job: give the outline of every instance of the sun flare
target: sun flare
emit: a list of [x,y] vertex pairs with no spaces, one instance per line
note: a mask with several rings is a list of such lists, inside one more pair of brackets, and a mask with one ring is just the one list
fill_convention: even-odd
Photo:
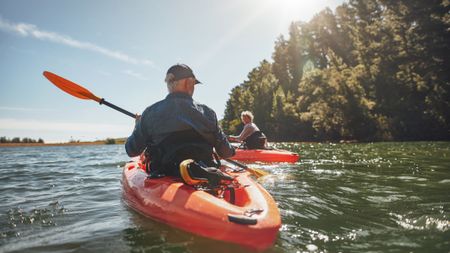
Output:
[[266,0],[269,6],[274,9],[278,10],[281,18],[291,21],[296,21],[300,20],[305,21],[309,20],[314,14],[318,12],[325,6],[327,1],[325,0],[306,1],[304,0]]

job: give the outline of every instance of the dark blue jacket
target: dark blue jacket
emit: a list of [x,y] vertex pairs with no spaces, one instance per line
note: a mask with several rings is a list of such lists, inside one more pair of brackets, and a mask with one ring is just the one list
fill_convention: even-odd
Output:
[[127,140],[125,146],[127,154],[131,157],[140,155],[147,146],[152,146],[160,144],[166,137],[175,132],[193,129],[199,133],[216,151],[222,158],[227,158],[233,156],[235,152],[233,148],[228,141],[226,136],[222,131],[218,125],[217,118],[215,112],[205,105],[197,103],[188,94],[182,93],[170,93],[165,99],[154,104],[145,109],[140,120],[136,123],[135,128],[132,134]]

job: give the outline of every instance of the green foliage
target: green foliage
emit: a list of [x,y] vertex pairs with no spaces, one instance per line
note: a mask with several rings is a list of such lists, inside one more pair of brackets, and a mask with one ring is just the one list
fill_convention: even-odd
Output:
[[105,140],[105,144],[109,145],[112,144],[116,144],[116,140],[113,138],[108,138]]
[[40,138],[37,140],[31,138],[25,137],[21,139],[19,137],[15,137],[11,139],[8,138],[4,136],[2,137],[0,137],[0,143],[44,143],[44,140]]
[[264,60],[248,74],[248,79],[233,89],[228,100],[222,125],[226,133],[237,133],[241,125],[239,117],[242,110],[254,111],[255,122],[271,140],[359,140],[363,141],[382,140],[450,140],[450,45],[449,41],[450,21],[450,4],[448,0],[413,1],[399,0],[377,0],[371,1],[351,0],[338,7],[334,13],[326,8],[307,23],[293,22],[289,28],[289,39],[281,36],[276,40],[271,62]]

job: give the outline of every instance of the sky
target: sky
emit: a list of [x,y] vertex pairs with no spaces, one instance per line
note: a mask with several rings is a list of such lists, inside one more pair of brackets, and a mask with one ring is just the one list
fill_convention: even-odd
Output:
[[43,71],[50,71],[85,87],[97,96],[134,113],[141,113],[148,106],[164,98],[168,94],[164,80],[167,69],[177,63],[184,63],[192,68],[196,76],[203,84],[197,85],[193,99],[209,106],[222,118],[231,89],[247,79],[247,74],[264,59],[271,61],[275,41],[281,35],[287,37],[289,24],[293,21],[308,21],[317,13],[327,7],[333,10],[344,0],[224,0],[220,1],[202,0],[167,0],[163,1],[141,0],[125,1],[107,0],[41,0],[37,1],[19,0],[0,0],[0,136],[42,139],[47,143],[74,140],[86,141],[129,136],[134,126],[132,118],[92,101],[76,99],[60,90],[43,77]]

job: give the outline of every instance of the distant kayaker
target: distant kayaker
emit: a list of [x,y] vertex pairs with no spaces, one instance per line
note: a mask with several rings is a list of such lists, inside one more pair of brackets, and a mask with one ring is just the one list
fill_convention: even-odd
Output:
[[[140,155],[145,149],[151,161],[149,171],[151,177],[158,177],[163,175],[180,176],[187,181],[189,176],[206,178],[211,177],[217,179],[228,177],[217,170],[212,169],[216,164],[213,158],[213,147],[221,158],[227,158],[234,155],[235,151],[218,125],[216,113],[206,105],[198,103],[192,98],[196,84],[202,83],[196,79],[192,69],[184,64],[176,64],[168,69],[165,80],[169,93],[166,98],[146,108],[141,116],[138,115],[133,133],[127,140],[125,146],[127,154],[131,157]],[[182,161],[184,170],[180,172],[179,166]],[[209,166],[207,170],[201,169]],[[185,161],[192,158],[191,162]]]
[[250,149],[265,149],[267,145],[267,139],[265,135],[264,135],[253,121],[254,117],[251,111],[243,111],[241,114],[241,120],[244,125],[243,129],[238,136],[230,136],[227,138],[231,141],[242,142],[245,148]]

